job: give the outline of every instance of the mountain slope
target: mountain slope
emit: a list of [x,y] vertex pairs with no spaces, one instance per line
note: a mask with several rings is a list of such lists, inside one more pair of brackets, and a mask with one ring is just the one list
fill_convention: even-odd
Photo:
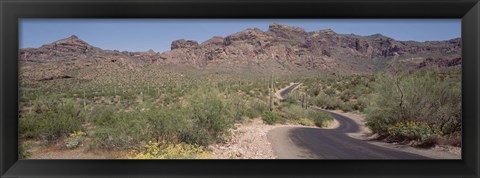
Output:
[[248,29],[223,37],[216,36],[202,43],[191,40],[180,39],[172,42],[171,49],[160,54],[153,51],[143,52],[135,52],[104,50],[92,46],[74,36],[38,48],[20,49],[20,61],[28,63],[38,63],[79,60],[107,60],[113,62],[120,61],[140,61],[154,63],[182,64],[200,68],[220,66],[235,66],[241,64],[249,65],[260,70],[267,70],[273,66],[282,68],[286,70],[311,70],[332,73],[355,73],[374,72],[380,70],[393,63],[402,63],[413,68],[422,68],[431,66],[448,67],[461,65],[461,39],[457,38],[446,41],[430,41],[426,42],[404,41],[398,41],[380,34],[365,36],[350,34],[338,34],[330,29],[307,32],[301,28],[272,23],[266,32],[259,29]]

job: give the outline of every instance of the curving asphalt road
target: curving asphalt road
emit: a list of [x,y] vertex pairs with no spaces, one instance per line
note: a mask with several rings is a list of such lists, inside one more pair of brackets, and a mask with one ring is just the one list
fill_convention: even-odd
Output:
[[331,112],[318,110],[318,112],[329,112],[339,123],[339,127],[332,129],[327,129],[304,127],[282,127],[271,130],[267,134],[268,139],[271,143],[277,158],[282,159],[408,159],[412,160],[423,159],[430,159],[430,158],[415,154],[404,152],[369,144],[368,142],[352,138],[347,135],[347,133],[354,133],[359,131],[360,127],[350,118]]
[[282,97],[282,99],[284,95],[285,96],[299,85],[301,84],[299,83],[294,83],[281,90],[279,92],[280,97]]

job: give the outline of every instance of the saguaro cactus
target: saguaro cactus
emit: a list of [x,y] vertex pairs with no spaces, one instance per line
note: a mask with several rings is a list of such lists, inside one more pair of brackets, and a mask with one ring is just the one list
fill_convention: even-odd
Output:
[[271,75],[270,86],[269,93],[270,97],[269,95],[270,100],[269,103],[269,107],[270,111],[273,111],[273,94],[274,90],[273,86],[274,88],[273,75],[273,71]]
[[307,91],[305,88],[305,93],[303,94],[302,105],[304,108],[304,109],[308,109],[308,100],[307,102],[308,98]]
[[85,117],[87,112],[86,105],[86,94],[84,89],[83,94],[83,106]]

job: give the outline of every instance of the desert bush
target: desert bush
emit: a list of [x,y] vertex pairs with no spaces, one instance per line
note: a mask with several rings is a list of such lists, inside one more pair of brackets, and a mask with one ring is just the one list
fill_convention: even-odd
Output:
[[26,113],[19,121],[19,129],[23,137],[28,138],[40,139],[44,141],[51,142],[56,141],[59,137],[64,136],[74,131],[83,130],[82,123],[83,125],[85,116],[80,104],[71,99],[61,99],[57,100],[53,99],[46,99],[39,101],[35,101],[35,112]]
[[308,118],[300,118],[297,122],[298,124],[306,126],[313,126],[315,125],[314,121]]
[[390,136],[390,138],[396,141],[411,140],[424,141],[432,135],[432,131],[430,129],[426,124],[410,121],[406,121],[404,122],[400,122],[388,128],[388,133]]
[[26,159],[30,157],[32,153],[27,150],[30,148],[30,145],[26,143],[22,142],[19,143],[18,151],[18,155],[19,159]]
[[261,114],[260,112],[252,108],[249,108],[246,110],[244,115],[249,118],[255,118],[260,116]]
[[175,142],[178,136],[184,129],[188,129],[192,126],[188,125],[187,116],[185,109],[161,108],[158,109],[153,109],[150,111],[143,113],[144,117],[146,117],[148,121],[148,127],[151,128],[151,136],[157,140],[161,140],[167,142]]
[[437,72],[432,71],[410,72],[397,72],[381,74],[377,77],[377,82],[374,86],[374,92],[369,96],[368,103],[369,103],[365,109],[367,122],[366,125],[375,133],[387,136],[391,134],[388,129],[396,124],[408,121],[423,123],[427,125],[433,134],[444,136],[461,131],[461,102],[460,79],[442,79]]
[[345,112],[349,112],[354,110],[354,108],[350,102],[345,102],[341,103],[339,107],[340,109],[341,110]]
[[95,123],[95,131],[93,135],[93,141],[95,146],[112,150],[120,150],[130,148],[134,145],[146,140],[150,140],[152,135],[150,131],[152,130],[147,117],[141,112],[134,111],[132,112],[128,112],[112,113],[108,115],[104,114],[100,116],[104,117],[100,119],[97,118]]
[[293,93],[288,94],[284,99],[284,102],[291,104],[295,104],[299,101],[297,101],[295,95],[294,97]]
[[336,94],[336,90],[332,87],[328,88],[323,92],[327,95],[330,96],[332,96]]
[[243,116],[245,116],[249,118],[253,118],[260,117],[261,114],[268,109],[267,105],[261,101],[255,101],[257,102],[250,103],[245,110],[243,114]]
[[438,142],[440,142],[440,144],[455,146],[459,146],[458,147],[462,146],[462,136],[461,132],[455,132],[457,133],[452,133],[454,134],[447,135],[439,139]]
[[231,98],[228,104],[230,107],[230,111],[232,115],[234,121],[239,122],[243,119],[241,118],[246,115],[247,111],[247,105],[245,99],[244,99],[239,96],[235,96]]
[[269,109],[268,105],[264,102],[256,102],[252,104],[252,108],[258,113],[260,114],[268,110]]
[[311,88],[308,90],[308,94],[313,97],[314,97],[320,94],[322,90],[322,88],[318,86],[313,86],[308,88]]
[[333,117],[329,114],[321,111],[318,111],[314,112],[310,112],[308,117],[312,120],[313,120],[314,124],[319,127],[326,127],[331,123],[329,122],[333,121]]
[[275,112],[267,111],[262,114],[262,120],[267,124],[271,125],[276,123],[284,121],[283,120],[283,119],[281,115]]
[[204,88],[196,91],[189,97],[190,105],[190,109],[191,118],[197,127],[206,129],[214,139],[222,135],[230,129],[233,125],[233,118],[230,112],[230,109],[226,102],[222,98],[220,93],[216,89]]
[[363,112],[366,106],[366,104],[365,100],[366,100],[363,96],[362,98],[358,98],[358,99],[353,101],[352,103],[353,107],[353,109],[358,111]]
[[331,109],[338,109],[340,106],[342,102],[339,98],[330,96],[329,95],[321,94],[320,94],[313,99],[313,103],[317,106],[322,107],[320,108]]
[[180,140],[188,144],[191,144],[203,146],[207,146],[213,143],[214,141],[214,139],[206,129],[202,128],[186,128],[180,132]]
[[295,120],[306,117],[308,113],[308,110],[305,109],[298,105],[289,105],[286,107],[282,108],[282,112],[283,111],[286,113],[284,114],[287,119]]

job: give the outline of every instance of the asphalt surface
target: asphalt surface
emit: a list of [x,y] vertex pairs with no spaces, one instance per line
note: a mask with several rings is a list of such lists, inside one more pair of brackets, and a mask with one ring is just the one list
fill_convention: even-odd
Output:
[[286,95],[290,92],[296,87],[300,84],[299,83],[295,83],[297,84],[294,84],[290,86],[282,91],[280,93],[281,96],[285,96]]
[[[356,159],[354,160],[363,159],[404,159],[408,160],[429,159],[430,158],[415,154],[395,150],[374,145],[371,144],[366,141],[355,139],[348,136],[347,133],[354,133],[359,132],[360,126],[350,118],[334,113],[329,112],[339,123],[339,127],[332,129],[328,129],[304,127],[282,127],[271,130],[267,134],[268,139],[271,143],[275,154],[279,159]],[[320,112],[327,112],[325,111],[317,110]]]

